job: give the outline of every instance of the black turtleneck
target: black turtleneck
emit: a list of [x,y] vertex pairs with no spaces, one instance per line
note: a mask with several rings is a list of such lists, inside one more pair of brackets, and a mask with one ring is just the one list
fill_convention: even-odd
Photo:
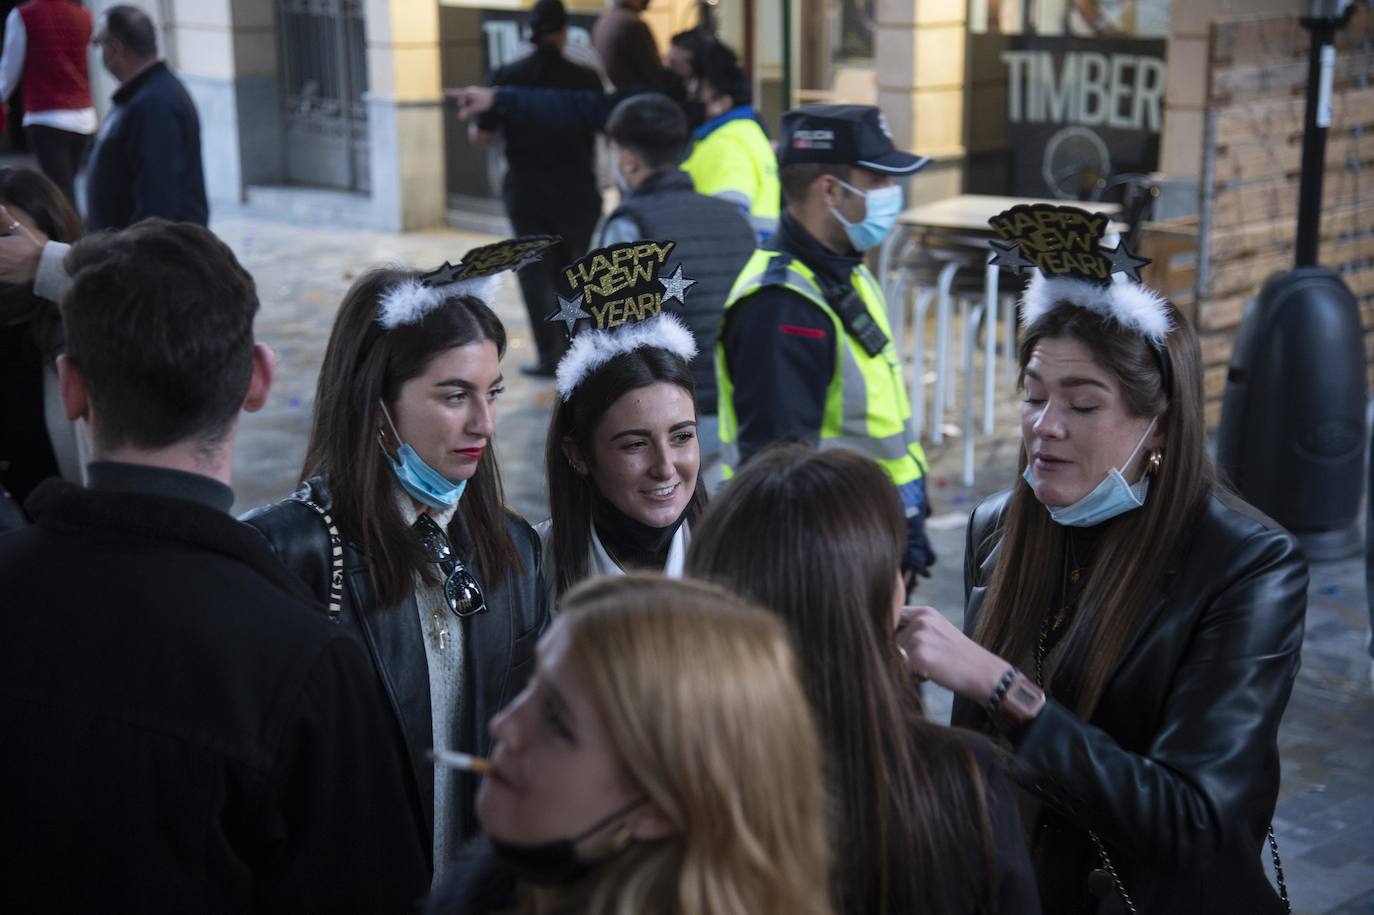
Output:
[[653,527],[626,516],[599,493],[593,492],[592,520],[599,539],[613,560],[625,570],[638,569],[660,571],[664,568],[673,538],[685,518],[686,510],[671,524],[662,528]]
[[[733,306],[720,336],[734,386],[739,448],[742,462],[766,445],[782,440],[818,443],[828,386],[834,373],[837,354],[834,325],[828,316],[807,298],[781,286],[768,286]],[[831,253],[784,209],[777,231],[766,247],[791,255],[815,272],[823,288],[848,286],[850,275],[862,262],[860,255]]]
[[[1103,538],[1115,519],[1110,519],[1092,527],[1080,527],[1072,526],[1064,528],[1064,551],[1060,585],[1056,593],[1056,604],[1051,610],[1051,621],[1056,613],[1064,611],[1059,627],[1050,626],[1046,632],[1046,650],[1051,651],[1068,631],[1077,614],[1081,597],[1093,572],[1094,561]],[[1072,574],[1076,569],[1078,573],[1076,582]]]

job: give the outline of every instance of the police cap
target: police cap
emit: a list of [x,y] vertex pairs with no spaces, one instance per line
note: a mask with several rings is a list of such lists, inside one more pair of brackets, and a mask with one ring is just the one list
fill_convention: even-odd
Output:
[[875,106],[818,104],[802,106],[784,113],[779,148],[779,164],[812,163],[848,164],[887,174],[908,175],[925,166],[930,159],[896,150],[881,110]]

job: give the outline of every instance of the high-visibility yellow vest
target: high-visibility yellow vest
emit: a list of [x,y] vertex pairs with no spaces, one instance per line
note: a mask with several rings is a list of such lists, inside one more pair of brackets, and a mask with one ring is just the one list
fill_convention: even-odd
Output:
[[[820,448],[850,448],[877,460],[898,487],[923,477],[927,464],[923,450],[913,433],[909,401],[879,285],[867,268],[860,264],[849,276],[870,317],[887,336],[887,345],[872,357],[848,331],[825,297],[812,270],[798,259],[782,252],[759,249],[747,263],[724,304],[726,320],[732,307],[765,287],[779,285],[796,292],[815,304],[832,322],[836,344],[835,372],[828,385],[819,438]],[[725,475],[728,479],[739,465],[736,393],[722,343],[718,342],[716,368],[719,385],[719,427]]]
[[740,118],[725,122],[695,144],[689,157],[680,167],[692,177],[695,191],[703,195],[721,197],[747,210],[752,228],[761,239],[766,239],[774,230],[780,215],[781,194],[776,157],[762,128],[753,118]]

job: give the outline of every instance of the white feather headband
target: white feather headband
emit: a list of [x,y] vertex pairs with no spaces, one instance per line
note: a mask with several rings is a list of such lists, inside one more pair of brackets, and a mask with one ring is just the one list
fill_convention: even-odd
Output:
[[1027,327],[1062,301],[1095,312],[1115,321],[1123,327],[1141,334],[1161,348],[1167,336],[1174,328],[1165,298],[1148,286],[1119,276],[1106,286],[1084,279],[1061,276],[1047,278],[1035,269],[1022,297],[1021,324]]
[[617,356],[644,347],[654,347],[668,350],[689,363],[697,354],[698,350],[692,334],[678,318],[667,312],[643,321],[614,330],[586,330],[574,335],[570,347],[557,366],[556,375],[556,386],[562,400],[566,402],[580,383],[595,370]]
[[448,262],[433,271],[401,282],[382,295],[376,323],[388,330],[404,324],[417,323],[448,300],[459,295],[472,296],[490,304],[504,275],[541,259],[546,250],[562,241],[558,235],[528,235],[470,249],[456,267]]
[[426,285],[414,279],[405,280],[386,292],[381,299],[381,306],[377,319],[379,325],[389,330],[403,324],[417,323],[452,297],[459,295],[469,295],[490,303],[502,278],[502,274],[492,274],[437,286]]

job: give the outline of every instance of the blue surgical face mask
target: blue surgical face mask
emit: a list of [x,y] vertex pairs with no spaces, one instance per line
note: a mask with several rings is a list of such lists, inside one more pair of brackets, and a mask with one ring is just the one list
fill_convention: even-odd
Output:
[[[409,444],[400,443],[395,459],[383,448],[384,455],[403,490],[418,502],[438,510],[451,508],[459,502],[467,484],[466,480],[454,484],[421,459]],[[387,408],[382,404],[382,411],[397,442],[401,440]]]
[[851,192],[865,199],[866,215],[860,222],[851,223],[833,207],[829,210],[843,226],[850,242],[857,251],[864,252],[881,244],[893,228],[903,207],[903,192],[899,184],[863,192],[836,177],[838,183]]
[[628,180],[620,167],[619,158],[614,151],[610,157],[610,167],[617,187],[623,196],[628,195],[632,189]]
[[[1143,505],[1149,488],[1149,477],[1143,474],[1138,482],[1133,485],[1127,483],[1121,471],[1130,465],[1156,424],[1156,417],[1150,423],[1145,432],[1121,468],[1113,468],[1101,482],[1089,493],[1070,505],[1057,508],[1046,506],[1053,520],[1060,525],[1074,527],[1092,527]],[[1029,463],[1022,475],[1024,480],[1033,487],[1034,481]]]

